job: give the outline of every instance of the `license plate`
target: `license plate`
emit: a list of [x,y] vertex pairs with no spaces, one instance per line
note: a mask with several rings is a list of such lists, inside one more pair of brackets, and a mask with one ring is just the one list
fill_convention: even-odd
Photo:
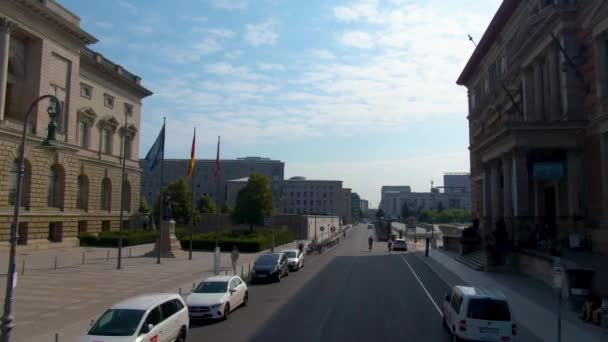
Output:
[[256,276],[260,278],[264,278],[268,275],[262,274]]
[[497,334],[499,333],[499,329],[497,328],[480,327],[479,329],[481,334]]

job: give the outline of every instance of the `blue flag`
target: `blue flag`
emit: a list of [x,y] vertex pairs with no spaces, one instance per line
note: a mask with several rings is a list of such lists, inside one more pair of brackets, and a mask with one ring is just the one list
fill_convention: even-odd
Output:
[[164,160],[165,131],[165,126],[163,123],[163,126],[158,137],[147,154],[145,158],[145,163],[147,168],[151,171],[158,165],[159,161]]

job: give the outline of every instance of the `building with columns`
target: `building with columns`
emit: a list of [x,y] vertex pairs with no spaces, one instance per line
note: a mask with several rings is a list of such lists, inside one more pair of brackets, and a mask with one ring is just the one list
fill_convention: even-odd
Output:
[[580,246],[595,253],[608,254],[608,2],[601,0],[536,0],[530,1],[504,0],[456,82],[468,88],[472,207],[473,214],[481,219],[486,233],[499,220],[504,219],[515,246],[540,249],[539,241],[546,226],[555,227],[556,238],[565,246],[573,239],[580,241]]
[[[2,0],[0,8],[0,248],[8,246],[17,186],[18,150],[25,118],[31,104],[40,96],[49,94],[57,97],[62,102],[62,110],[57,116],[57,137],[60,147],[51,149],[39,148],[45,137],[50,118],[47,112],[47,101],[43,101],[34,109],[28,125],[25,152],[25,169],[21,207],[21,221],[18,228],[20,248],[60,247],[78,244],[77,233],[82,232],[96,232],[119,229],[119,216],[122,209],[125,221],[137,218],[141,169],[138,162],[142,99],[153,94],[141,85],[141,79],[89,48],[97,39],[80,27],[80,18],[53,0]],[[123,153],[126,158],[125,182],[121,185],[121,164]],[[124,204],[121,205],[121,195],[124,191]]]

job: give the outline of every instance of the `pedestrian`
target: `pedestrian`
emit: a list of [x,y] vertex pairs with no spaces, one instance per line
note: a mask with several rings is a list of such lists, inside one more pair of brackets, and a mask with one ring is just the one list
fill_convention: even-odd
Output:
[[237,264],[239,257],[239,252],[237,246],[235,245],[232,250],[231,255],[231,260],[234,273],[235,275],[236,273]]

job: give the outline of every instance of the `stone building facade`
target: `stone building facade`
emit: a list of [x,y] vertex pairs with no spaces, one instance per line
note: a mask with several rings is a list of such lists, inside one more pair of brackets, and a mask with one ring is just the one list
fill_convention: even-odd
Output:
[[42,101],[33,111],[28,125],[25,152],[25,170],[19,230],[19,244],[33,248],[77,244],[77,233],[118,229],[121,206],[121,165],[124,141],[126,160],[125,203],[123,207],[126,221],[135,216],[139,205],[140,168],[138,162],[139,134],[142,99],[152,94],[143,87],[140,78],[86,47],[97,39],[81,29],[78,17],[52,0],[5,0],[0,3],[0,247],[8,246],[16,190],[19,141],[25,119],[31,103],[41,95],[55,95],[62,103],[62,109],[57,118],[57,137],[60,147],[52,149],[39,148],[46,136],[50,119],[47,110],[48,101]]
[[608,254],[608,2],[601,0],[536,0],[532,1],[504,0],[457,81],[468,88],[472,202],[473,214],[483,220],[486,231],[502,218],[506,221],[513,242],[520,247],[537,248],[547,226],[555,228],[555,237],[563,245],[574,244],[596,253]]

